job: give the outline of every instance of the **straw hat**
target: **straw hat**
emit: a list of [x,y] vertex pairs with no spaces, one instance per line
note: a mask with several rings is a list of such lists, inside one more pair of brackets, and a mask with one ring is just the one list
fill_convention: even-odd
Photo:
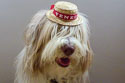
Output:
[[48,19],[54,22],[58,23],[62,25],[78,25],[82,23],[83,23],[83,17],[82,16],[78,14],[78,10],[76,5],[72,3],[64,1],[59,1],[54,4],[56,5],[53,5],[53,9],[52,9],[48,11],[47,11],[46,15]]

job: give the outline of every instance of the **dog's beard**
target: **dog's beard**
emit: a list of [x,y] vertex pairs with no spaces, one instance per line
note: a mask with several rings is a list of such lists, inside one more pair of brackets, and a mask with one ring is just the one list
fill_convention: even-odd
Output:
[[[81,66],[86,55],[86,48],[85,44],[84,47],[76,38],[72,37],[71,36],[68,40],[67,38],[63,38],[59,37],[61,38],[55,39],[50,40],[46,46],[45,47],[42,54],[41,55],[41,60],[42,66],[44,70],[44,72],[48,73],[50,77],[55,75],[56,76],[63,77],[67,75],[68,73],[70,76],[73,71],[74,75],[80,74],[82,70]],[[71,43],[75,46],[75,50],[73,54],[68,57],[64,54],[61,48],[61,45],[62,47],[65,43],[69,42],[70,39],[70,42]],[[61,65],[55,60],[59,60],[63,58],[67,59],[70,61],[67,63],[64,62],[66,65],[67,66]]]
[[84,45],[83,47],[82,45],[77,39],[73,37],[69,38],[69,39],[65,38],[62,37],[62,38],[53,39],[49,41],[47,45],[45,47],[42,54],[41,55],[41,60],[42,62],[41,63],[47,64],[45,63],[52,64],[56,63],[56,59],[58,58],[62,58],[65,57],[66,58],[67,57],[63,52],[61,49],[61,45],[62,46],[68,42],[69,42],[69,40],[70,38],[70,43],[72,43],[75,47],[75,51],[74,52],[69,58],[71,62],[69,66],[74,66],[78,65],[79,62],[80,64],[80,59],[84,57],[86,54],[86,46]]

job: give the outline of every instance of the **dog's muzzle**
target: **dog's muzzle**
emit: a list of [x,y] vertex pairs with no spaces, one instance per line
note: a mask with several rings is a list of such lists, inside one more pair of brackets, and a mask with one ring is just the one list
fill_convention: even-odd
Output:
[[64,44],[60,47],[62,48],[60,48],[62,52],[63,52],[65,56],[60,58],[57,58],[56,60],[57,64],[63,67],[68,67],[70,63],[70,58],[69,57],[74,53],[75,49],[75,47],[72,43],[69,38],[66,38],[66,42],[64,42]]

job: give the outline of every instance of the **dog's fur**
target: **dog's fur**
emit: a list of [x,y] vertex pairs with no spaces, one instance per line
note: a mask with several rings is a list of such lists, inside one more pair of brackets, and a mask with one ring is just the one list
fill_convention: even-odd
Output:
[[[24,48],[17,58],[16,63],[17,65],[16,78],[15,82],[18,83],[88,83],[88,70],[91,63],[92,57],[92,51],[90,47],[89,43],[88,32],[89,34],[88,27],[88,22],[87,20],[83,15],[84,21],[82,24],[74,26],[67,26],[61,25],[51,21],[48,19],[47,18],[45,14],[46,12],[46,10],[42,10],[35,15],[28,26],[28,27],[25,32],[25,46]],[[60,47],[67,42],[69,42],[75,45],[75,51],[72,56],[70,56],[71,63],[70,64],[68,67],[62,67],[58,65],[55,61],[55,59],[60,57],[64,57],[66,55],[61,51]]]

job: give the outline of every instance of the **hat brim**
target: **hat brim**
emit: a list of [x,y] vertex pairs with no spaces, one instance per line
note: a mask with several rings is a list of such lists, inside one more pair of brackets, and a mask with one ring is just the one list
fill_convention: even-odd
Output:
[[75,20],[65,21],[60,19],[53,14],[53,10],[50,10],[46,12],[46,15],[48,19],[59,24],[64,25],[78,25],[82,23],[83,23],[83,16],[82,16],[78,14],[76,19]]

